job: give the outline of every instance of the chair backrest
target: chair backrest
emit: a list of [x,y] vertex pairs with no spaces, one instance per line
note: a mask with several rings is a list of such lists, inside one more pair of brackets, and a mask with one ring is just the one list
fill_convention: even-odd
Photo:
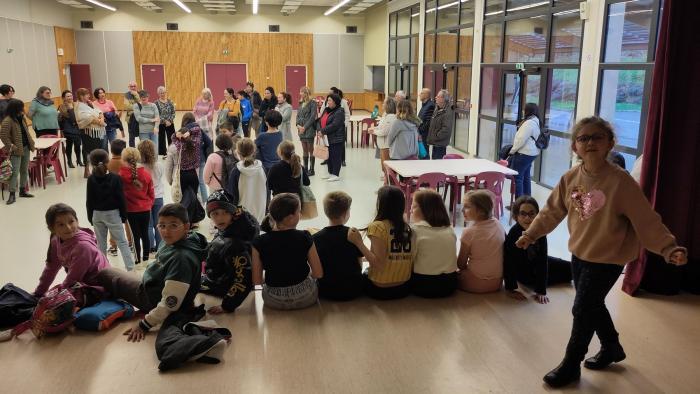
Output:
[[372,127],[375,126],[375,122],[373,119],[369,118],[363,118],[361,122],[361,130],[364,131],[368,130]]
[[419,176],[416,182],[416,187],[420,188],[426,185],[431,189],[436,189],[440,186],[445,184],[448,180],[448,176],[446,174],[437,172],[431,173],[426,173]]
[[46,160],[50,161],[57,160],[58,158],[58,154],[61,144],[60,142],[56,142],[56,143],[49,147],[48,149],[48,153],[46,156]]
[[505,174],[498,172],[483,172],[478,174],[474,177],[474,181],[477,188],[479,188],[483,182],[485,188],[493,193],[497,196],[501,196],[505,180]]
[[443,156],[443,160],[450,159],[464,159],[464,157],[462,155],[458,154],[445,154],[447,155]]

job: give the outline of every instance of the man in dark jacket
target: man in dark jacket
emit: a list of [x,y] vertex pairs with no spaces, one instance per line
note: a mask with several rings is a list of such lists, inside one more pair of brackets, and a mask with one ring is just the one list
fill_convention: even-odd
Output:
[[248,81],[244,90],[250,96],[250,100],[253,107],[253,113],[249,125],[249,130],[258,130],[261,124],[261,118],[259,113],[262,102],[262,98],[259,92],[254,89],[254,84],[252,81]]
[[[421,90],[419,95],[422,105],[418,115],[421,121],[419,128],[418,126],[419,133],[421,137],[422,143],[425,147],[427,153],[429,149],[427,142],[430,123],[433,113],[435,109],[435,104],[431,97],[431,92],[429,88],[425,88]],[[423,159],[429,159],[428,155]]]
[[442,159],[452,138],[454,119],[454,110],[452,109],[450,93],[444,89],[438,92],[435,99],[436,103],[436,107],[430,122],[427,141],[432,147],[432,159]]

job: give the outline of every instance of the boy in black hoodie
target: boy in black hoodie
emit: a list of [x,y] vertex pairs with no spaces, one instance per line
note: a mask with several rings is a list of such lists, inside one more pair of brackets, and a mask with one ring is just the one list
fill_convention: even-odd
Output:
[[259,225],[255,217],[241,207],[237,206],[237,202],[231,194],[223,190],[219,190],[212,193],[208,198],[206,208],[208,215],[218,231],[214,239],[209,243],[205,272],[202,276],[201,292],[223,297],[222,304],[209,308],[208,313],[217,314],[225,312],[233,312],[245,299],[253,288],[251,268],[252,240],[259,235]]

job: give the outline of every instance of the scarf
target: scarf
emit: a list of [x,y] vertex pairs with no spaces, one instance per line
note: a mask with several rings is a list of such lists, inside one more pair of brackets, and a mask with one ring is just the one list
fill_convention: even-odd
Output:
[[54,105],[54,101],[51,99],[46,99],[40,96],[38,96],[34,98],[34,102],[35,101],[45,106],[52,106]]

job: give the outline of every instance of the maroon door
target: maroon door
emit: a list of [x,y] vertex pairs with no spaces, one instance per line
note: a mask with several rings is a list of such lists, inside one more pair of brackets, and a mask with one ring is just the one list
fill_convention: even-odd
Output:
[[90,71],[90,65],[86,64],[70,64],[69,73],[70,71],[71,88],[74,93],[80,88],[84,88],[92,93],[92,87]]
[[298,109],[298,104],[300,99],[299,92],[302,87],[306,86],[307,81],[306,78],[306,66],[293,66],[287,65],[285,70],[286,92],[292,96],[292,103],[293,109]]
[[205,84],[212,92],[214,102],[218,105],[223,99],[223,91],[227,88],[232,88],[236,91],[243,90],[247,81],[247,69],[246,64],[221,64],[207,63],[205,66]]
[[161,86],[166,87],[165,83],[164,66],[157,64],[144,64],[141,66],[142,80],[142,86],[144,90],[148,92],[151,97],[151,100],[155,100],[157,97],[157,88]]

